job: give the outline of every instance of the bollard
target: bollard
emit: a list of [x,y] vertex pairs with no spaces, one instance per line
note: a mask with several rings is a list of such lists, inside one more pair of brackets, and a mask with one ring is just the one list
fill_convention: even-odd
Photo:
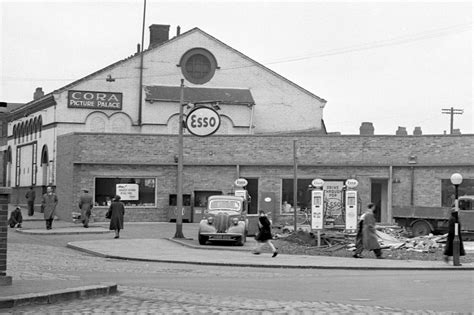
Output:
[[10,188],[0,187],[0,286],[12,285],[12,278],[6,275],[7,263],[7,243],[8,221],[8,201],[10,193]]
[[453,265],[456,266],[461,266],[460,261],[460,242],[459,235],[458,231],[459,225],[458,223],[455,223],[455,235],[453,241]]

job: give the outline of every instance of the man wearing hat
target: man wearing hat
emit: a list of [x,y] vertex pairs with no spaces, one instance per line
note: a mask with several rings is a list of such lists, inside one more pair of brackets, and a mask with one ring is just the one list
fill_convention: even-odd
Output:
[[80,196],[79,207],[81,210],[81,218],[84,228],[88,228],[89,220],[91,215],[92,205],[92,196],[87,192],[89,192],[87,188],[84,188],[83,190],[82,188],[83,194]]
[[459,220],[458,213],[457,209],[454,206],[451,210],[451,215],[448,221],[448,234],[446,243],[445,248],[443,253],[444,255],[443,260],[447,263],[449,263],[449,259],[452,255],[453,257],[454,239],[456,234],[455,229],[456,222],[458,225],[458,229],[457,233],[459,238],[459,255],[464,257],[465,253],[461,232],[461,224]]

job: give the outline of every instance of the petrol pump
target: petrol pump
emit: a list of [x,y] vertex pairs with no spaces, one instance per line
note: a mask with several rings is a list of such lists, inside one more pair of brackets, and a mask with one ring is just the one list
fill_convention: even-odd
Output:
[[311,192],[311,229],[317,231],[317,235],[318,247],[320,246],[321,241],[321,231],[324,226],[324,192],[323,188],[324,182],[322,179],[315,179],[312,181],[312,185],[314,188]]
[[355,189],[359,182],[355,179],[348,179],[346,182],[345,205],[345,230],[353,232],[357,229],[357,211],[358,207],[357,202],[358,198],[357,197],[357,192]]

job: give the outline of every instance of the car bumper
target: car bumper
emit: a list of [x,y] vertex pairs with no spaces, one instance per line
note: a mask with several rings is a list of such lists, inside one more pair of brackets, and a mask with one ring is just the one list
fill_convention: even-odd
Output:
[[243,236],[242,234],[238,233],[200,233],[201,236],[204,236],[209,237],[209,241],[236,241],[240,240]]

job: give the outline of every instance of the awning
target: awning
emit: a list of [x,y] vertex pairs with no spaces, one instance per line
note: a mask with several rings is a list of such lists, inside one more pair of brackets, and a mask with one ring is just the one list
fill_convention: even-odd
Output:
[[[184,103],[213,102],[217,101],[224,104],[237,105],[256,105],[249,89],[214,88],[207,88],[185,87],[184,90]],[[166,86],[145,86],[145,100],[152,103],[161,101],[174,102],[180,102],[180,87]]]

